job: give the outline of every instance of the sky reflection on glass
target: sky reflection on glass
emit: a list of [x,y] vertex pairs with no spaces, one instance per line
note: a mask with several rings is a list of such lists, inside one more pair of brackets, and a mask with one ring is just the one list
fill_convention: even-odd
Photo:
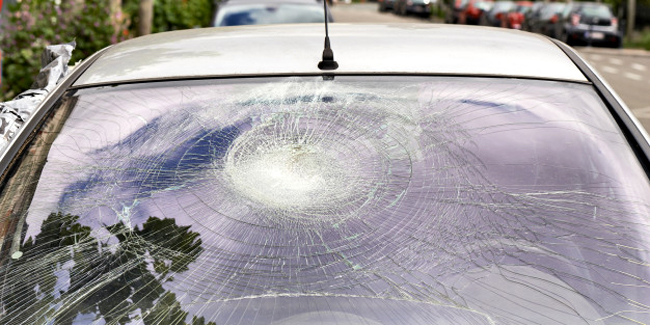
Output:
[[[325,82],[318,78],[290,78],[241,82],[190,82],[82,90],[74,97],[77,103],[51,148],[30,205],[25,210],[23,257],[3,266],[4,298],[29,291],[24,300],[14,299],[6,319],[17,323],[39,317],[75,324],[87,319],[128,323],[142,318],[146,324],[299,324],[430,324],[433,320],[455,324],[585,323],[602,324],[649,321],[648,214],[649,181],[603,105],[587,85],[527,81],[438,78],[393,79],[345,78]],[[14,307],[28,303],[37,305],[29,314]]]

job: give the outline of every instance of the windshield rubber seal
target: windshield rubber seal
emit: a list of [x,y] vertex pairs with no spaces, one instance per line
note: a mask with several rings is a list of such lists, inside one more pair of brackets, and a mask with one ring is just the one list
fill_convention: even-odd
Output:
[[339,77],[346,77],[350,76],[357,77],[390,77],[394,76],[409,77],[449,77],[472,78],[511,79],[560,82],[591,85],[591,82],[570,79],[552,78],[545,78],[526,76],[496,75],[492,74],[465,74],[443,73],[414,73],[410,72],[406,73],[392,72],[367,73],[367,72],[360,73],[348,72],[344,73],[334,72],[327,72],[325,73],[288,73],[264,74],[207,75],[183,76],[133,79],[119,81],[91,83],[71,86],[68,90],[74,90],[101,87],[111,87],[130,84],[181,81],[201,80],[238,79],[263,78],[300,77],[325,77],[329,80]]

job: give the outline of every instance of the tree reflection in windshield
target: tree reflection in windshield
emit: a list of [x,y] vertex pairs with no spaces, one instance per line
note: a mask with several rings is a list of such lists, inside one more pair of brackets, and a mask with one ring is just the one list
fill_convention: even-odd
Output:
[[[33,239],[29,238],[21,247],[22,257],[12,260],[8,266],[2,269],[4,277],[21,278],[22,281],[4,285],[2,294],[7,313],[2,320],[12,323],[38,323],[71,324],[75,321],[103,319],[107,323],[125,324],[140,319],[146,324],[185,324],[188,313],[182,310],[175,294],[166,290],[162,285],[174,279],[172,275],[188,270],[188,266],[202,253],[200,234],[189,230],[190,227],[178,227],[173,219],[151,217],[140,227],[129,229],[121,223],[106,227],[110,234],[109,243],[102,242],[91,235],[91,228],[79,224],[79,216],[52,212],[43,223],[40,233]],[[207,324],[203,318],[193,317],[191,324]],[[36,260],[45,267],[38,269],[32,268]]]

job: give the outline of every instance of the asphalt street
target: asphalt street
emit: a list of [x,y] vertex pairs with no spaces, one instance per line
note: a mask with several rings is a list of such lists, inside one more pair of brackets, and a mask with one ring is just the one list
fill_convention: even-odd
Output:
[[[581,56],[610,84],[648,131],[650,131],[650,52],[641,50],[596,48],[597,47],[581,47],[576,49]],[[406,17],[396,15],[391,12],[379,12],[377,2],[368,2],[359,4],[339,4],[332,7],[331,11],[335,21],[343,23],[359,22],[372,23],[412,23],[416,22],[427,23],[442,23],[441,19],[434,18],[428,19],[410,16]]]

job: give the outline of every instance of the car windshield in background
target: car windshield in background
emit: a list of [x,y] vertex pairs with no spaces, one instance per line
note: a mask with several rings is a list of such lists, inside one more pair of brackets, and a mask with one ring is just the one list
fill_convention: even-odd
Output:
[[0,210],[17,216],[1,251],[11,257],[2,267],[3,322],[67,324],[71,323],[224,324],[619,324],[627,320],[648,321],[647,307],[636,303],[650,296],[649,242],[650,184],[634,154],[602,101],[589,84],[526,80],[468,78],[340,77],[326,82],[320,77],[160,82],[71,90],[59,103],[7,179],[0,201]]
[[530,11],[532,7],[530,6],[517,6],[516,11],[522,13],[526,13]]
[[315,1],[314,5],[298,4],[257,4],[225,5],[219,10],[215,22],[215,26],[262,25],[267,24],[304,23],[320,23],[324,22],[324,15],[322,6],[318,6]]
[[611,18],[612,14],[610,10],[607,6],[601,5],[588,5],[583,7],[579,10],[580,14],[590,17],[607,18]]
[[563,3],[553,3],[542,9],[543,11],[541,15],[542,19],[548,20],[549,19],[554,15],[561,13],[564,9],[566,5]]
[[497,12],[505,12],[515,8],[516,6],[517,5],[513,2],[509,1],[497,1],[493,7],[493,10]]
[[488,11],[493,7],[494,3],[495,2],[487,1],[479,1],[474,4],[474,6],[477,8],[484,11]]

